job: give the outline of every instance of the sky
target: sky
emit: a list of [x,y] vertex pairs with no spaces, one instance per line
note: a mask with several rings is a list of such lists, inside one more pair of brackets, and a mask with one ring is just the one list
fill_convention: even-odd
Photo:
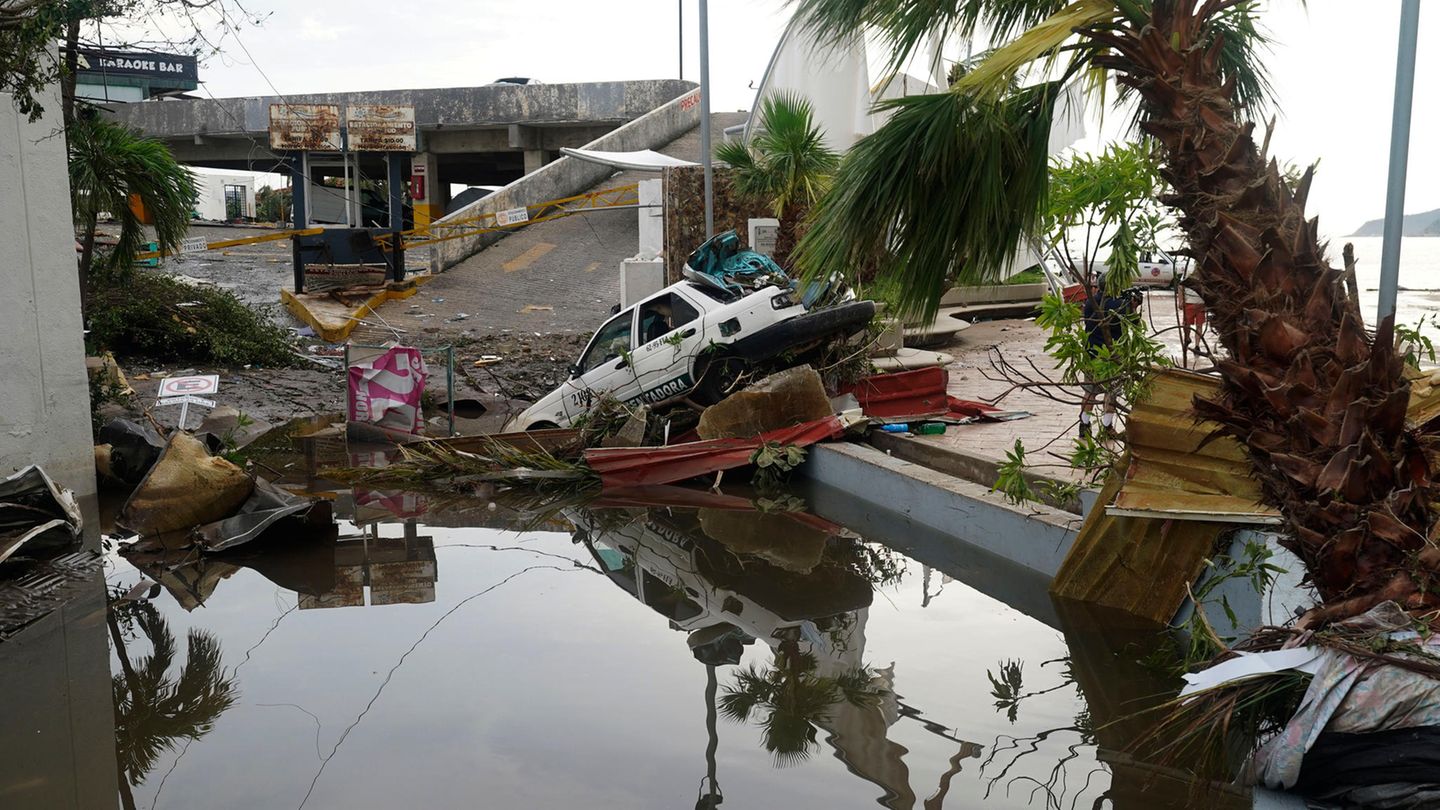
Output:
[[[207,90],[216,97],[419,87],[472,86],[504,76],[529,76],[548,83],[676,77],[679,73],[677,8],[684,6],[684,78],[698,80],[697,0],[547,0],[543,4],[490,0],[433,0],[413,9],[380,0],[310,0],[304,3],[244,0],[249,12],[270,15],[261,26],[241,28],[238,47],[233,38],[200,68]],[[1280,113],[1271,154],[1301,165],[1321,160],[1309,207],[1326,235],[1340,237],[1384,212],[1400,0],[1311,0],[1306,8],[1297,0],[1269,2],[1264,21],[1277,43],[1267,58]],[[789,15],[784,0],[716,0],[710,4],[711,74],[715,110],[747,109]],[[1440,106],[1425,100],[1440,98],[1440,5],[1422,11],[1406,209],[1411,214],[1440,206]],[[1091,123],[1091,134],[1076,148],[1093,149],[1121,133],[1117,115]]]

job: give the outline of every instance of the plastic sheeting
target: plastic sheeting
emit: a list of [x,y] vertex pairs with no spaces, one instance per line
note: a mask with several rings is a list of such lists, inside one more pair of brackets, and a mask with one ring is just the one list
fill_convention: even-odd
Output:
[[701,164],[667,155],[651,150],[644,150],[624,152],[615,152],[564,147],[560,150],[563,155],[590,162],[626,170],[660,172],[669,167],[697,166]]

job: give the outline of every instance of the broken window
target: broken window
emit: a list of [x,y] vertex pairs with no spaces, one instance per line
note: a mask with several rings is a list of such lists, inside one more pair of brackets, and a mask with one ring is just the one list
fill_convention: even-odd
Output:
[[640,309],[641,345],[659,338],[699,318],[700,313],[695,307],[679,295],[668,293],[647,301]]

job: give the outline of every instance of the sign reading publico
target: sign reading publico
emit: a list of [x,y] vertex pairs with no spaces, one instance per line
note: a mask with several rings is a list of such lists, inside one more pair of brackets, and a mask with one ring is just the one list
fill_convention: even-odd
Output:
[[170,377],[161,381],[158,393],[159,398],[190,396],[218,393],[219,375],[196,375],[194,376]]

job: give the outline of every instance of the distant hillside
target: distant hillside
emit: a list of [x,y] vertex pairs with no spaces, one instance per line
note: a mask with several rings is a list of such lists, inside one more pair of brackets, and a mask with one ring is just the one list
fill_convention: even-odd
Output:
[[[1403,236],[1411,237],[1418,236],[1440,236],[1440,208],[1427,212],[1404,216],[1403,225]],[[1352,236],[1359,237],[1378,237],[1383,235],[1383,218],[1367,222],[1356,231]]]

